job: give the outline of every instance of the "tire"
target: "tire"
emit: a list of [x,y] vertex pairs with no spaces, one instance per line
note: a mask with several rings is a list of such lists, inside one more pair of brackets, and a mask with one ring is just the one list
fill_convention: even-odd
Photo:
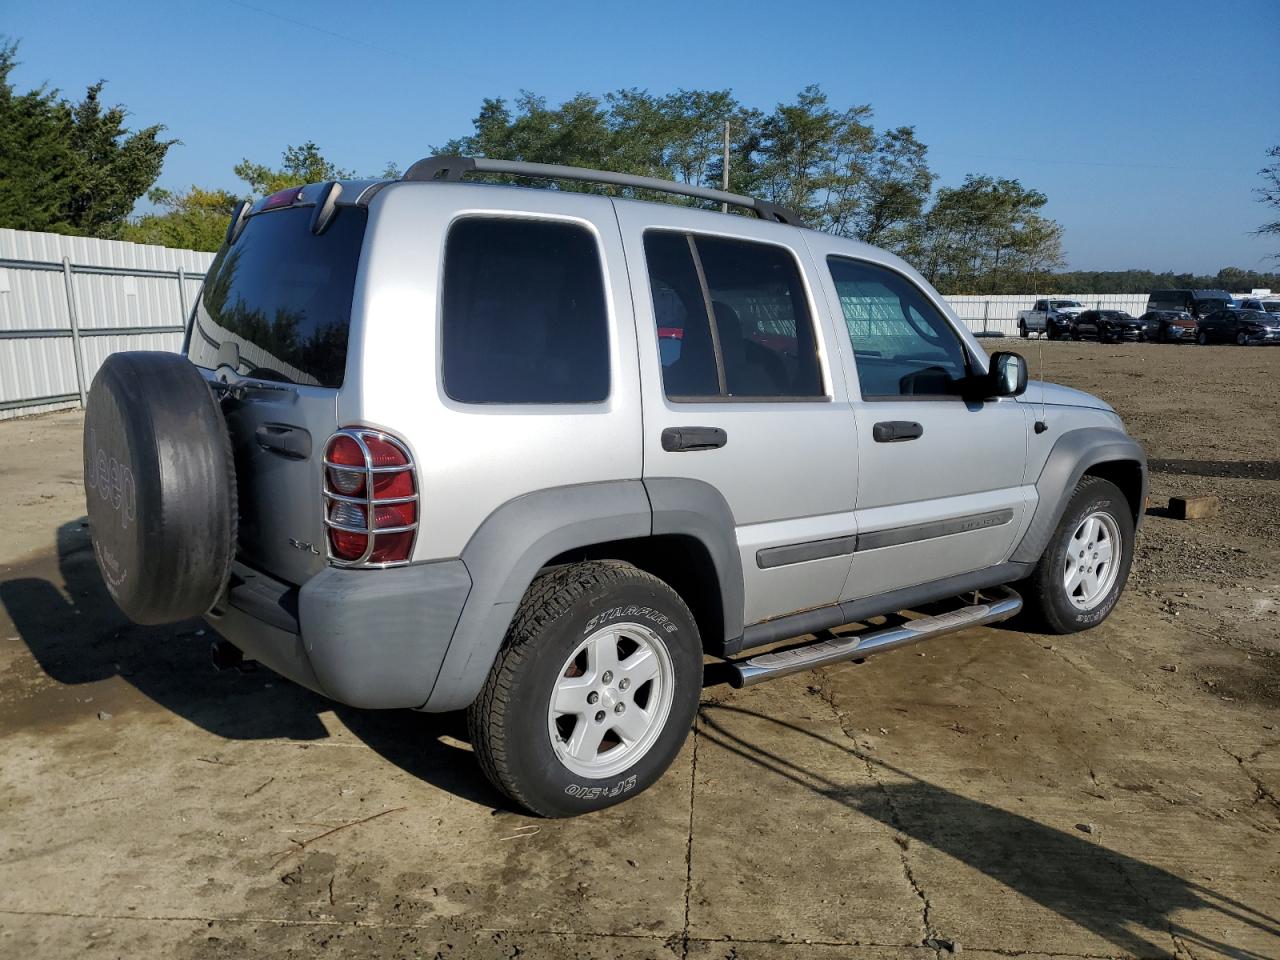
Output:
[[1047,325],[1045,332],[1045,338],[1050,341],[1054,341],[1058,339],[1052,327]]
[[[1025,599],[1021,618],[1026,624],[1048,632],[1062,634],[1076,632],[1097,626],[1110,614],[1124,588],[1132,562],[1134,546],[1134,522],[1127,499],[1116,485],[1099,477],[1085,476],[1078,483],[1044,552],[1030,576],[1016,586]],[[1073,591],[1068,590],[1066,578],[1071,572],[1065,569],[1069,552],[1076,552],[1080,544],[1076,537],[1089,519],[1097,519],[1110,540],[1119,544],[1118,556],[1113,552],[1113,564],[1105,569],[1098,569],[1097,595],[1089,596],[1085,582],[1079,582]]]
[[1029,338],[1029,332],[1027,327],[1023,321],[1019,321],[1018,328],[1020,338],[1025,339]]
[[234,466],[226,424],[203,376],[184,356],[158,352],[128,352],[109,355],[95,377],[87,398],[84,432],[84,480],[91,539],[106,588],[122,611],[139,624],[172,623],[205,613],[216,602],[226,586],[234,556],[238,518]]
[[1242,331],[1236,336],[1236,344],[1240,346],[1249,346],[1247,335]]
[[1196,341],[1198,345],[1203,346],[1209,345],[1209,338],[1206,331],[1201,330],[1197,334]]
[[[468,711],[468,727],[477,759],[489,780],[509,798],[534,813],[547,817],[568,817],[592,812],[631,798],[657,781],[672,763],[687,738],[701,694],[703,651],[695,621],[681,598],[664,582],[622,561],[598,560],[558,568],[534,581],[520,605],[482,691]],[[653,676],[627,687],[627,661],[643,650],[652,658]],[[636,740],[628,743],[612,718],[653,716],[648,726],[638,723]],[[554,711],[557,689],[571,705],[581,693],[583,713]],[[611,650],[618,658],[614,679],[593,666]],[[581,731],[605,733],[597,748],[587,744],[574,752]]]

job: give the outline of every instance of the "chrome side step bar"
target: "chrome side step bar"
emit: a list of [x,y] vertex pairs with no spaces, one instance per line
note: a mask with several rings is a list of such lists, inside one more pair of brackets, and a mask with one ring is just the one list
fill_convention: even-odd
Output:
[[1005,620],[1017,614],[1023,606],[1022,598],[1010,588],[1002,587],[986,592],[996,597],[986,602],[965,605],[946,613],[908,621],[899,625],[852,635],[834,637],[791,649],[767,653],[743,660],[730,660],[730,685],[739,688],[818,667],[851,660],[860,660],[868,656],[928,638],[976,626]]

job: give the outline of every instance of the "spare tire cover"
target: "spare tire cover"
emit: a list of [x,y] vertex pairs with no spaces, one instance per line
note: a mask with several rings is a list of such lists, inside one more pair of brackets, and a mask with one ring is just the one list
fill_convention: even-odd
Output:
[[234,467],[226,425],[215,399],[199,370],[182,355],[159,352],[127,352],[110,355],[97,372],[88,395],[84,432],[85,486],[91,538],[100,571],[114,601],[135,623],[166,624],[205,613],[216,602],[226,585],[234,556],[237,519]]

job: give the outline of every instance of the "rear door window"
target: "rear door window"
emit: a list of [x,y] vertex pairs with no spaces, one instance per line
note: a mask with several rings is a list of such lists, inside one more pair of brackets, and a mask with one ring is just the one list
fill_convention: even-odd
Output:
[[199,366],[215,368],[221,363],[235,364],[239,372],[260,379],[324,387],[340,387],[344,377],[355,280],[368,215],[364,207],[340,206],[325,232],[317,236],[310,231],[312,206],[266,211],[251,216],[233,246],[222,248],[211,267],[200,297],[188,345],[188,357]]
[[785,248],[767,244],[669,231],[649,231],[644,240],[666,396],[672,399],[720,398],[731,400],[824,398],[815,334],[797,262]]
[[442,376],[445,393],[453,400],[469,403],[548,404],[604,402],[609,392],[608,315],[600,254],[594,235],[582,226],[569,223],[504,217],[461,219],[450,228],[446,242],[442,302]]

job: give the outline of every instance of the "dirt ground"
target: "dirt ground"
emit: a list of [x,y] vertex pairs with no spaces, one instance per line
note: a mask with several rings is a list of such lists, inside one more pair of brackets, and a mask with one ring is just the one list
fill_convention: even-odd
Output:
[[[76,413],[0,424],[0,798],[0,957],[304,957],[943,958],[948,956],[1278,958],[1280,947],[1280,349],[1002,342],[988,346],[1023,349],[1037,374],[1100,394],[1120,411],[1153,460],[1152,499],[1128,593],[1099,630],[1062,638],[987,627],[879,657],[737,691],[708,687],[695,731],[675,766],[653,790],[604,813],[568,821],[540,821],[513,811],[481,778],[458,717],[348,711],[261,670],[214,673],[206,663],[210,634],[197,623],[152,629],[128,625],[107,600],[86,542]],[[1178,522],[1157,508],[1179,493],[1214,493],[1224,500],[1216,521]]]

